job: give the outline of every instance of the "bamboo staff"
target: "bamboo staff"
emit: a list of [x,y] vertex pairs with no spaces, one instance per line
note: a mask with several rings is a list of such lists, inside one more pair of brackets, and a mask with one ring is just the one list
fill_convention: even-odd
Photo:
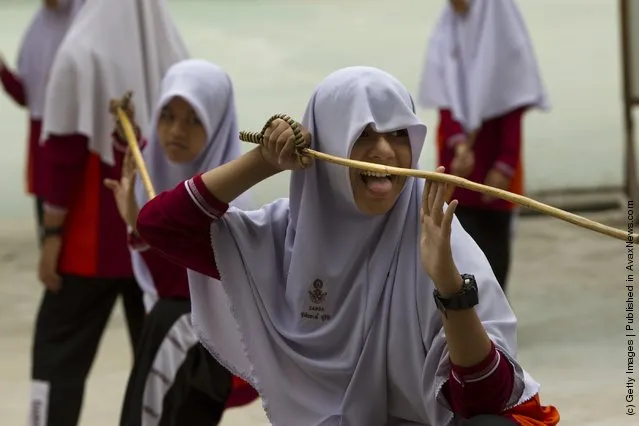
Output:
[[124,98],[122,103],[116,107],[116,111],[118,119],[122,125],[129,148],[132,152],[135,163],[144,187],[147,193],[149,200],[154,198],[156,194],[154,189],[138,144],[138,141],[132,125],[130,121],[122,109],[122,105],[130,99],[131,96],[130,91]]
[[240,140],[258,144],[262,144],[264,132],[273,120],[280,118],[287,122],[293,129],[298,156],[307,156],[317,159],[352,168],[393,175],[422,178],[453,185],[518,204],[573,224],[605,235],[635,244],[639,243],[639,235],[628,231],[617,229],[540,202],[518,194],[481,184],[453,175],[442,173],[394,167],[348,159],[330,155],[308,148],[299,128],[299,124],[285,114],[277,114],[270,118],[264,127],[261,133],[240,131]]

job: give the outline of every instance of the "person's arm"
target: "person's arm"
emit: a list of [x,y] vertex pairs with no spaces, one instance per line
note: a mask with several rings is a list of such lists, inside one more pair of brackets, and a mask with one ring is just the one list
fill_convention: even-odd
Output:
[[234,160],[207,172],[202,175],[202,179],[206,188],[210,194],[223,203],[229,203],[258,183],[278,173],[280,170],[276,169],[263,159],[260,146]]
[[212,246],[210,242],[210,229],[212,221],[216,220],[224,214],[228,208],[228,204],[221,202],[209,194],[202,180],[202,175],[198,175],[193,178],[179,184],[174,189],[162,192],[148,202],[141,208],[137,219],[136,234],[131,238],[130,243],[140,249],[145,249],[147,245],[161,253],[164,257],[176,264],[214,278],[219,279]]
[[177,264],[215,278],[219,278],[210,241],[210,223],[221,217],[227,210],[230,202],[254,185],[278,172],[264,161],[258,147],[235,160],[179,184],[175,189],[161,193],[144,205],[138,214],[137,231],[142,240]]
[[454,149],[456,144],[466,142],[467,136],[461,124],[455,120],[451,111],[445,109],[439,111],[440,115],[440,123],[445,141],[446,141],[447,148]]
[[[128,225],[129,231],[129,238],[135,237],[135,230],[139,209],[135,193],[136,179],[136,167],[132,152],[129,148],[128,143],[122,139],[118,132],[113,131],[112,136],[116,163],[115,168],[120,171],[118,180],[116,175],[113,179],[104,179],[105,186],[111,190],[113,195],[120,215],[124,222]],[[142,153],[147,144],[145,139],[141,139],[137,137],[139,149]]]
[[[505,406],[510,397],[514,384],[514,369],[508,360],[496,347],[490,337],[475,308],[460,310],[448,310],[440,315],[449,356],[450,370],[449,377],[444,394],[447,398],[452,410],[466,417],[482,414],[498,414]],[[441,297],[447,298],[459,293],[463,285],[463,280],[456,267],[448,269],[443,261],[443,270],[448,272],[441,274],[432,273],[434,283]]]
[[[439,140],[440,148],[440,165],[444,166],[448,172],[458,176],[468,178],[474,169],[475,159],[473,149],[475,137],[477,136],[478,130],[468,134],[464,130],[460,123],[456,121],[449,110],[441,110],[440,115],[441,124],[439,137],[443,140]],[[448,200],[454,195],[454,188],[450,188],[446,198]]]
[[58,227],[63,226],[68,208],[76,198],[82,183],[85,166],[89,156],[88,145],[88,140],[84,135],[77,134],[73,135],[51,135],[45,143],[44,151],[46,178],[47,183],[44,196],[44,227]]
[[441,165],[445,166],[450,172],[452,162],[455,157],[457,150],[462,150],[468,148],[468,140],[462,126],[454,119],[450,110],[439,110],[440,120],[440,136],[443,140],[444,145],[440,155],[441,161]]
[[[500,369],[502,356],[489,336],[490,317],[483,324],[477,306],[460,309],[448,309],[435,313],[442,324],[440,332],[436,338],[437,342],[431,340],[423,343],[428,347],[445,344],[449,358],[440,360],[440,368],[448,373],[449,400],[451,408],[457,400],[459,412],[467,411],[474,406],[474,395],[471,387],[467,395],[465,388],[472,383],[478,383],[481,391],[487,391],[487,395],[477,396],[488,400],[487,405],[479,404],[479,409],[489,412],[501,409],[509,397],[514,385],[513,373],[504,368]],[[425,187],[422,197],[420,246],[422,267],[432,281],[434,288],[434,296],[447,299],[460,295],[466,284],[465,279],[461,274],[453,256],[452,227],[454,220],[455,200],[443,210],[446,187],[442,184],[435,182]],[[464,253],[465,261],[479,261],[472,265],[463,264],[463,270],[476,270],[482,272],[482,268],[488,272],[490,267],[478,247],[472,244],[472,239],[465,233],[468,253]],[[491,282],[484,284],[495,288],[499,285],[493,277]],[[438,167],[436,171],[440,173],[444,171],[444,167]]]
[[6,93],[21,107],[26,107],[27,100],[26,97],[26,92],[22,80],[8,68],[0,57],[0,81],[2,84]]
[[[504,190],[509,190],[514,175],[519,164],[521,152],[521,125],[524,108],[511,111],[501,118],[500,124],[501,124],[499,139],[495,141],[499,146],[499,153],[491,168],[488,172],[484,180],[484,184]],[[487,195],[482,195],[482,199],[484,203],[490,203],[496,199]]]
[[62,281],[58,272],[59,260],[62,248],[64,229],[68,209],[76,198],[84,179],[84,171],[88,156],[88,139],[82,135],[53,135],[46,141],[44,151],[44,174],[46,185],[43,196],[44,201],[42,245],[38,270],[39,279],[49,291],[56,293],[60,290]]
[[480,363],[469,367],[461,367],[451,362],[451,370],[447,381],[442,391],[448,402],[452,411],[457,413],[466,418],[484,414],[500,414],[505,407],[511,395],[514,384],[514,370],[512,365],[504,355],[491,343],[490,353]]
[[[295,142],[293,130],[285,121],[278,119],[273,121],[264,134],[262,145],[223,165],[188,180],[171,191],[163,192],[148,202],[140,211],[137,222],[137,231],[143,240],[179,265],[219,279],[212,248],[210,242],[210,230],[211,222],[217,220],[226,212],[230,203],[253,186],[283,170],[294,170],[312,165],[312,161],[306,157],[299,161],[295,153]],[[311,140],[310,134],[303,128],[302,133],[307,141]],[[206,245],[209,249],[204,252],[198,248]],[[199,241],[195,244],[191,244],[193,238]]]
[[508,113],[501,118],[500,146],[499,154],[495,162],[493,167],[509,178],[512,178],[519,163],[522,146],[522,122],[525,109],[519,108]]
[[[504,407],[510,397],[514,384],[514,370],[507,358],[498,350],[489,336],[475,309],[471,308],[463,310],[447,310],[445,315],[441,313],[441,318],[447,346],[451,368],[446,396],[453,410],[467,417],[482,414],[498,414]],[[448,280],[442,282],[437,286],[440,293],[443,297],[449,297],[459,292],[463,284],[461,276],[456,271],[454,276],[459,277],[456,282]]]

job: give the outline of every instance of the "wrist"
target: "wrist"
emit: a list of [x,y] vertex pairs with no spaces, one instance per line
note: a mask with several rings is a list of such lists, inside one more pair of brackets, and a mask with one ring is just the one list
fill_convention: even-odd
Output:
[[452,264],[436,276],[432,277],[434,286],[442,297],[449,297],[453,296],[459,292],[463,286],[463,279],[461,275],[454,264]]
[[459,293],[463,286],[463,279],[460,274],[456,274],[456,276],[445,279],[440,279],[439,282],[435,283],[435,286],[442,298],[446,298],[451,297]]
[[264,157],[261,146],[259,146],[245,154],[250,162],[251,169],[255,171],[259,176],[261,180],[268,178],[282,171],[283,170],[275,166]]
[[123,218],[125,222],[133,231],[137,232],[137,222],[138,212],[132,213],[134,212],[131,212],[128,217]]
[[44,225],[40,230],[40,237],[41,241],[44,241],[52,239],[60,239],[62,236],[64,230],[63,226],[48,226]]
[[437,287],[433,292],[433,296],[438,310],[443,314],[445,318],[448,318],[448,311],[468,312],[479,303],[478,287],[474,275],[465,274],[460,276],[461,285],[457,289],[455,286],[445,287]]

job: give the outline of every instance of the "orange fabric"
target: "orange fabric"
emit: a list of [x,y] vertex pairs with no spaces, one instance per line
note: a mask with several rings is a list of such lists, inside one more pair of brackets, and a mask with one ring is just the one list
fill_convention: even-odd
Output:
[[[508,190],[516,194],[523,195],[524,187],[524,179],[522,155],[520,152],[520,156]],[[446,142],[444,134],[443,126],[438,125],[437,142],[436,140],[437,148],[437,165],[442,165],[442,153],[446,148],[445,144]],[[514,209],[515,204],[509,202],[510,209]],[[446,173],[451,173],[447,169]]]
[[521,426],[554,426],[559,423],[560,417],[558,410],[552,406],[541,406],[539,395],[537,394],[534,398],[509,410],[505,411],[502,415],[508,415]]
[[233,389],[240,388],[245,386],[249,386],[249,384],[245,381],[239,377],[235,376],[233,376],[232,381],[232,385]]
[[226,408],[235,408],[247,405],[259,398],[259,394],[246,381],[236,376],[232,376],[232,390],[226,404]]
[[59,268],[62,273],[84,276],[94,276],[97,272],[97,261],[99,222],[100,214],[100,192],[95,190],[101,186],[101,161],[99,156],[91,153],[87,162],[82,183],[74,203],[69,209],[69,213],[65,222],[65,230]]

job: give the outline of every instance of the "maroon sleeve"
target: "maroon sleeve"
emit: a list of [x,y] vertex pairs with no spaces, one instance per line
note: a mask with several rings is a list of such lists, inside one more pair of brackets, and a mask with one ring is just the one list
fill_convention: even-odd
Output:
[[72,135],[52,135],[46,140],[44,148],[44,155],[46,179],[45,201],[48,205],[63,209],[67,209],[77,194],[82,183],[85,166],[89,156],[88,145],[88,138],[80,134]]
[[18,104],[23,107],[26,106],[26,93],[21,79],[16,75],[9,70],[5,65],[0,73],[0,80],[7,94]]
[[522,108],[512,111],[502,117],[501,124],[501,129],[500,152],[494,166],[508,176],[512,176],[517,168],[520,158],[521,151],[522,127],[522,120],[525,109]]
[[467,141],[467,137],[460,123],[459,123],[454,119],[450,110],[440,110],[440,122],[439,137],[443,139],[440,143],[444,145],[440,147],[440,159],[441,165],[445,166],[447,171],[449,171],[455,155],[455,147],[458,143]]
[[484,414],[499,414],[505,407],[511,395],[514,384],[514,370],[512,365],[508,360],[493,344],[491,351],[484,361],[473,367],[462,367],[452,364],[449,379],[442,390],[453,411],[466,418]]
[[462,142],[466,140],[466,135],[464,130],[460,123],[455,120],[450,110],[440,110],[440,122],[442,129],[442,135],[446,144],[447,148],[453,148],[457,143]]
[[179,265],[212,277],[219,279],[213,251],[210,241],[210,232],[211,222],[221,217],[228,210],[228,205],[216,199],[206,188],[200,175],[182,183],[172,190],[161,193],[147,203],[140,211],[137,222],[137,230],[141,238],[154,248]]

